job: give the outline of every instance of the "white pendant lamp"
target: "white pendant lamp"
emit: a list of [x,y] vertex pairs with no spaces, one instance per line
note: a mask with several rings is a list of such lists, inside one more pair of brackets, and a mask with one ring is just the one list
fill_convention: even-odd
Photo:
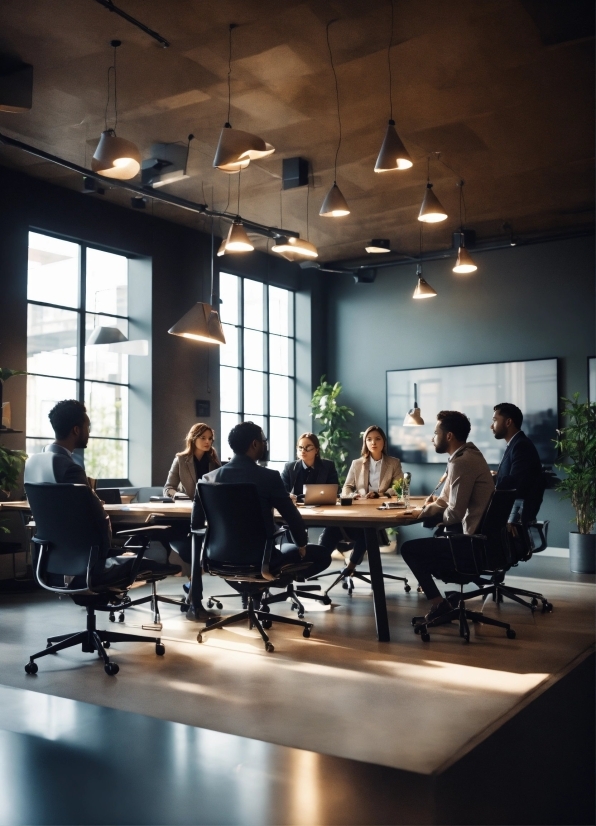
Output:
[[173,327],[168,330],[169,334],[180,336],[185,338],[212,344],[222,344],[226,343],[218,311],[210,305],[202,302],[197,302]]
[[403,426],[423,426],[425,423],[421,416],[420,409],[418,406],[417,397],[417,384],[414,384],[414,404],[413,408],[409,410],[404,419]]
[[462,236],[462,241],[459,248],[456,265],[454,266],[452,272],[460,274],[468,274],[476,271],[477,267],[464,245]]
[[425,194],[419,213],[418,220],[424,223],[436,223],[446,220],[448,216],[445,210],[432,190],[433,183],[427,182]]
[[403,170],[411,168],[413,164],[410,156],[398,135],[395,129],[395,121],[390,118],[381,149],[374,168],[376,173],[398,170]]
[[334,181],[333,185],[327,194],[319,211],[319,215],[325,217],[341,217],[350,214],[350,210],[347,203],[336,182]]
[[226,241],[225,237],[222,241],[216,254],[218,258],[226,254]]
[[372,254],[378,254],[391,252],[391,248],[389,239],[373,239],[365,248],[365,252]]
[[294,261],[304,259],[314,259],[318,257],[318,251],[314,244],[304,239],[293,237],[286,237],[284,236],[279,238],[271,248],[272,252],[275,252],[287,258],[287,260]]
[[236,173],[248,166],[250,161],[270,155],[275,151],[273,146],[254,134],[231,128],[227,122],[221,132],[213,163],[214,167],[230,174]]
[[235,253],[246,252],[254,250],[254,245],[251,243],[245,230],[240,216],[238,215],[230,227],[225,243],[225,253]]
[[413,299],[425,299],[435,297],[437,296],[437,292],[430,286],[422,276],[422,269],[420,265],[418,265],[417,272],[418,282],[413,295]]
[[148,340],[130,340],[123,334],[119,328],[112,326],[96,326],[90,334],[86,342],[86,347],[97,346],[104,346],[111,352],[129,355],[142,356],[148,355]]

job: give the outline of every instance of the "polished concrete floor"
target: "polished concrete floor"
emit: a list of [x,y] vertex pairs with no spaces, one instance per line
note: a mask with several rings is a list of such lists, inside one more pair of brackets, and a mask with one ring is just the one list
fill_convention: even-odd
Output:
[[[87,702],[175,722],[305,750],[430,775],[452,765],[558,679],[594,645],[594,578],[565,575],[566,560],[535,558],[521,576],[507,579],[543,591],[555,605],[553,614],[531,613],[515,603],[487,604],[486,613],[510,622],[518,636],[509,641],[500,629],[476,626],[469,646],[461,642],[455,625],[438,630],[426,645],[412,632],[410,617],[425,610],[425,599],[414,590],[406,595],[400,583],[387,586],[392,642],[384,645],[375,639],[372,602],[368,586],[358,583],[352,599],[339,587],[333,592],[334,604],[329,610],[309,603],[307,618],[316,625],[310,640],[289,626],[274,626],[271,635],[276,651],[267,655],[257,634],[240,625],[208,635],[203,646],[196,643],[197,626],[187,622],[175,607],[162,609],[166,657],[156,657],[150,644],[115,644],[110,651],[121,670],[115,679],[105,675],[99,658],[74,649],[41,660],[39,673],[31,678],[22,670],[29,654],[44,647],[46,635],[79,630],[84,624],[84,611],[70,603],[43,592],[2,596],[0,651],[0,684],[33,692]],[[134,609],[120,628],[141,634],[149,615],[145,609]],[[405,570],[399,556],[384,555],[383,564],[386,571],[400,573]],[[161,593],[177,594],[182,590],[179,578],[161,584]],[[220,580],[205,578],[206,593],[226,592]],[[224,601],[224,611],[238,609],[238,600]],[[288,603],[279,612],[292,616]]]

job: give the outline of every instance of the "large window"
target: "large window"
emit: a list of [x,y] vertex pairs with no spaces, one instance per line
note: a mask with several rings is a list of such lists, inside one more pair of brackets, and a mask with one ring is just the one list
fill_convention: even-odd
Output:
[[128,355],[109,350],[109,345],[87,347],[84,343],[96,325],[117,327],[128,336],[128,258],[36,232],[29,232],[28,276],[27,447],[29,453],[38,452],[54,438],[47,414],[58,400],[74,398],[86,403],[93,431],[85,455],[86,473],[95,478],[127,479],[128,475]]
[[220,348],[220,379],[221,439],[223,459],[228,456],[227,433],[237,422],[250,419],[261,426],[269,438],[270,465],[276,467],[291,459],[294,453],[295,427],[294,399],[295,395],[294,364],[295,345],[294,334],[294,294],[290,291],[222,272],[220,278],[221,315],[227,344]]

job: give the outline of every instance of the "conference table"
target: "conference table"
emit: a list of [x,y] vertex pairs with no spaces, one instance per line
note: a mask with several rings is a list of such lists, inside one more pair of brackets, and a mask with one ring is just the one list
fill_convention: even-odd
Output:
[[[370,499],[353,500],[351,506],[336,505],[311,507],[298,506],[306,527],[325,527],[362,528],[365,532],[377,634],[379,642],[390,642],[390,635],[380,550],[377,531],[381,529],[409,525],[418,522],[425,497],[411,497],[410,507],[385,509],[382,505],[389,500],[379,499]],[[191,500],[182,500],[171,503],[154,502],[104,506],[111,519],[114,533],[118,532],[118,525],[143,524],[149,515],[158,514],[172,520],[190,520],[192,504]],[[0,509],[18,510],[24,513],[30,510],[27,501],[0,503]],[[275,518],[281,522],[281,516],[275,512]]]

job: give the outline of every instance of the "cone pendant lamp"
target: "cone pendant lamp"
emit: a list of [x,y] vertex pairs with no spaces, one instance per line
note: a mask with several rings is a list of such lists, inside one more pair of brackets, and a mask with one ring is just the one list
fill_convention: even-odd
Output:
[[305,259],[314,259],[318,257],[318,251],[314,244],[304,239],[293,237],[282,237],[277,240],[275,244],[271,247],[272,251],[280,254],[288,260],[293,261]]
[[169,334],[176,335],[198,341],[214,344],[222,344],[226,343],[218,312],[211,305],[201,302],[197,302],[173,327],[168,330]]
[[350,210],[347,203],[335,181],[325,198],[319,212],[319,216],[330,217],[341,217],[350,214]]
[[257,136],[251,133],[233,129],[227,122],[221,132],[213,163],[214,167],[230,174],[236,173],[248,166],[250,161],[270,155],[275,151],[274,147]]
[[418,220],[425,223],[436,223],[447,219],[447,213],[434,193],[432,189],[432,183],[428,182],[424,198],[421,207]]
[[460,274],[465,274],[474,272],[477,270],[477,266],[473,261],[467,250],[463,244],[463,238],[462,243],[459,248],[456,265],[454,266],[452,272]]
[[225,253],[236,252],[246,252],[254,250],[254,246],[250,241],[239,216],[237,217],[230,227],[228,235],[225,244]]
[[396,170],[404,170],[412,167],[413,163],[409,155],[395,129],[395,121],[390,118],[385,136],[374,170],[377,173]]
[[403,426],[420,426],[424,425],[424,421],[421,416],[420,409],[418,406],[417,397],[417,384],[414,384],[414,404],[413,408],[409,410],[404,419]]
[[92,159],[91,166],[92,170],[105,177],[122,180],[129,180],[139,173],[140,167],[140,153],[135,144],[116,135],[112,128],[102,132],[101,137]]
[[226,239],[223,239],[216,254],[218,258],[219,257],[223,256],[226,252]]
[[418,277],[418,282],[413,295],[413,299],[424,299],[438,296],[437,292],[428,284],[422,276],[422,268],[421,264],[418,264],[416,274]]

